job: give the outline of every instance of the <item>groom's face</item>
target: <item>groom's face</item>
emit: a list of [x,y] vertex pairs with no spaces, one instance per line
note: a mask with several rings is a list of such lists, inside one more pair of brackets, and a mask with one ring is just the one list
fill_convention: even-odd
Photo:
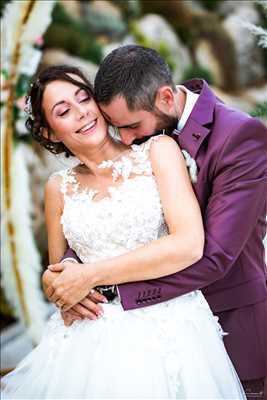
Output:
[[152,113],[144,110],[130,111],[124,98],[117,96],[112,100],[110,104],[106,105],[98,104],[107,122],[118,128],[122,142],[127,145],[130,145],[134,140],[143,138],[147,136],[150,136],[163,130],[163,129],[172,131],[176,127],[177,119],[166,114],[157,108]]

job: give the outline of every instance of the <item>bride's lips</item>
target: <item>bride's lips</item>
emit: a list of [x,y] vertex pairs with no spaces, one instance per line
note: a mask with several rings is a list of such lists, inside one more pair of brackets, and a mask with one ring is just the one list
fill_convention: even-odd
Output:
[[88,123],[81,128],[77,131],[75,132],[78,134],[86,135],[90,134],[95,130],[97,123],[97,119],[94,120]]

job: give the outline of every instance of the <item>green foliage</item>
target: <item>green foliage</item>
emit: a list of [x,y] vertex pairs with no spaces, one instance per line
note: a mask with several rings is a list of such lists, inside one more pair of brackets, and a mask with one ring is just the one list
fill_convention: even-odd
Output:
[[171,71],[174,71],[175,67],[175,63],[174,63],[172,54],[165,41],[154,42],[146,38],[140,30],[135,22],[132,22],[129,27],[130,31],[130,32],[134,37],[136,41],[136,43],[142,46],[152,48],[158,51],[159,53],[170,67]]
[[140,16],[141,10],[140,0],[112,0],[112,2],[114,5],[119,7],[122,13],[123,18],[127,21],[125,22],[129,22],[129,20],[134,19]]
[[211,11],[216,11],[217,7],[218,7],[219,3],[221,0],[198,0],[199,4],[200,2],[206,10]]
[[195,37],[192,33],[192,31],[185,26],[180,24],[176,24],[174,27],[175,31],[177,35],[185,45],[191,47],[194,42],[195,38]]
[[52,14],[52,23],[49,27],[44,37],[44,40],[47,47],[51,47],[60,48],[75,56],[89,60],[97,64],[99,64],[102,58],[102,48],[93,38],[92,34],[87,26],[81,22],[79,22],[69,16],[61,5],[57,3]]
[[199,78],[204,79],[207,83],[211,85],[214,84],[214,79],[211,73],[208,69],[201,67],[197,65],[195,67],[194,65],[187,68],[184,73],[183,78],[182,80],[184,81],[195,78]]
[[28,91],[31,80],[31,77],[27,76],[29,75],[21,74],[19,77],[16,87],[16,97],[19,98],[27,93]]
[[258,105],[255,109],[250,112],[250,115],[253,117],[261,118],[266,120],[267,118],[267,102],[263,102],[262,104]]
[[11,0],[1,0],[0,5],[0,16],[1,18],[3,14],[6,6]]

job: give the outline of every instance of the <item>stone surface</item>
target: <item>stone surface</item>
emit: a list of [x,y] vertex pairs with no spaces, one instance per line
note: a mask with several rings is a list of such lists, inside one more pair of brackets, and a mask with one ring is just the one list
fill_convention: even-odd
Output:
[[267,83],[266,83],[256,87],[251,87],[244,92],[244,95],[249,99],[256,105],[258,105],[262,103],[267,102]]
[[98,69],[97,65],[79,58],[77,57],[72,56],[60,49],[48,49],[44,51],[41,63],[47,66],[58,64],[64,64],[81,68],[87,75],[91,81],[92,83],[94,79],[96,73]]
[[222,67],[219,62],[218,58],[213,54],[212,47],[210,42],[206,40],[200,40],[197,44],[195,48],[195,56],[198,64],[210,72],[214,80],[214,84],[220,86],[218,87],[223,87],[225,82],[224,83],[225,78],[224,76]]
[[141,19],[137,22],[137,27],[140,32],[146,39],[157,47],[163,42],[168,50],[171,59],[174,66],[173,76],[175,82],[180,82],[186,69],[190,66],[191,62],[189,52],[185,46],[181,42],[169,23],[165,19],[160,16],[156,14],[147,14]]
[[244,92],[241,92],[237,95],[227,93],[217,87],[212,87],[217,97],[220,98],[223,102],[229,106],[244,112],[248,113],[253,109],[255,104],[252,100],[247,98],[244,94]]
[[264,69],[262,48],[261,50],[257,45],[257,41],[255,37],[247,28],[243,26],[243,23],[248,22],[254,24],[258,24],[260,23],[258,14],[252,2],[241,1],[234,5],[230,2],[229,7],[232,7],[233,11],[226,18],[223,22],[224,27],[232,39],[235,45],[238,67],[237,79],[238,78],[240,87],[244,87],[256,84],[264,79],[265,73]]
[[121,13],[118,7],[117,7],[113,4],[110,2],[106,0],[95,0],[91,2],[90,3],[90,8],[94,11],[99,13],[102,14],[108,15],[114,18],[121,20],[122,18]]
[[83,3],[83,10],[84,12],[83,17],[91,31],[97,36],[101,35],[106,35],[106,39],[113,40],[120,37],[125,33],[127,29],[126,24],[122,17],[120,9],[114,4],[106,0],[97,0],[87,3]]

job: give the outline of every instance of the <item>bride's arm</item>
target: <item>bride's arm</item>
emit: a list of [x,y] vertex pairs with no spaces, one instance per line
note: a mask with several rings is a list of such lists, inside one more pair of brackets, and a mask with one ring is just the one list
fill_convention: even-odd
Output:
[[[182,270],[199,260],[202,256],[204,244],[204,233],[200,209],[192,188],[183,156],[176,142],[168,137],[160,137],[151,144],[150,153],[153,171],[157,181],[165,218],[169,231],[168,235],[120,256],[108,260],[81,266],[76,269],[77,273],[71,277],[71,268],[67,262],[65,266],[56,265],[54,270],[66,269],[52,286],[50,294],[55,302],[59,297],[68,307],[76,302],[79,296],[84,296],[86,289],[100,285],[113,284],[151,279],[169,275]],[[78,295],[78,288],[82,289]]]
[[[45,187],[45,220],[46,224],[48,241],[49,261],[52,264],[59,262],[66,250],[67,246],[67,242],[64,236],[61,221],[60,222],[63,209],[63,197],[60,190],[61,180],[60,176],[55,175],[48,180]],[[94,319],[103,312],[102,307],[94,302],[101,302],[105,301],[105,297],[95,292],[93,299],[82,299],[81,303],[76,305],[67,313],[63,313],[62,316],[66,324],[70,324],[75,319],[87,318]],[[42,280],[44,293],[47,295],[47,290],[53,283],[60,273],[61,272],[53,272],[48,269],[43,273]],[[50,301],[52,300],[47,296]]]
[[60,222],[61,217],[63,208],[63,197],[60,191],[60,186],[61,178],[59,175],[55,175],[46,182],[45,188],[45,219],[47,231],[48,242],[49,262],[52,264],[57,262],[61,259],[65,252],[67,248],[67,242],[64,236],[61,223]]
[[96,284],[108,284],[151,279],[169,275],[182,270],[196,262],[202,257],[204,245],[204,232],[201,214],[199,205],[194,193],[188,173],[183,155],[176,142],[168,136],[161,136],[152,142],[150,152],[153,171],[157,182],[164,214],[165,220],[168,226],[168,235],[118,257],[100,263],[96,263],[94,268]]

